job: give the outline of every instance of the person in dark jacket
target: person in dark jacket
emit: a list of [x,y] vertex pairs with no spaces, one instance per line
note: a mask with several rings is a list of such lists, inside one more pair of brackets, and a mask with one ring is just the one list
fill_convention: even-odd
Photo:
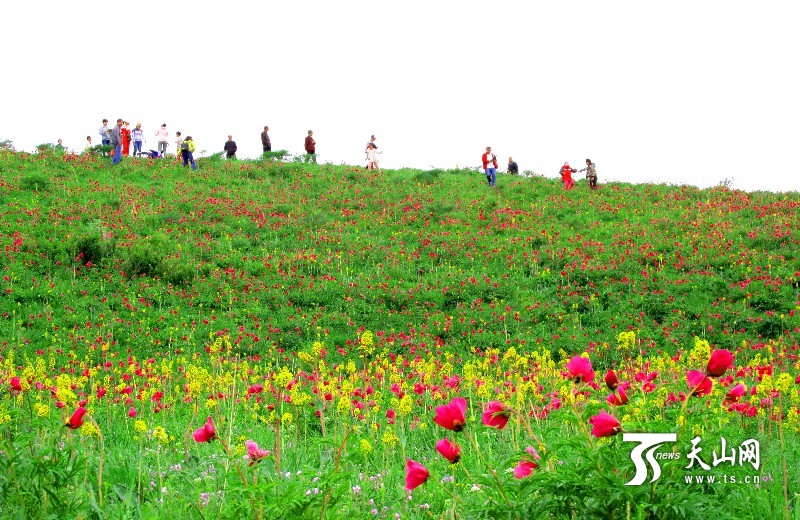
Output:
[[112,160],[112,164],[117,164],[121,162],[122,156],[122,131],[123,120],[118,118],[116,126],[113,127],[111,134],[111,143],[114,147],[114,155]]
[[589,183],[590,189],[597,189],[597,178],[596,165],[587,157],[586,162],[587,167],[579,170],[581,172],[586,171],[586,177]]
[[267,152],[271,151],[271,142],[268,134],[269,128],[268,126],[264,126],[264,130],[261,134],[261,140],[262,144],[263,152]]
[[518,166],[516,162],[514,162],[512,157],[509,157],[508,161],[508,165],[507,169],[508,173],[513,175],[517,175],[519,172]]
[[316,158],[315,147],[316,143],[313,137],[313,131],[309,130],[306,138],[305,139],[304,146],[306,153],[305,163],[310,160],[316,164]]
[[232,136],[228,134],[228,139],[224,146],[224,150],[226,154],[227,159],[235,159],[236,157],[237,147],[236,142],[232,140]]

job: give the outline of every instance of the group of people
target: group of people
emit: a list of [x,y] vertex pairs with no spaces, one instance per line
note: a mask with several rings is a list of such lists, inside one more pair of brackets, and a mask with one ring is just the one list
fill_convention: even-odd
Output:
[[[586,178],[588,181],[590,189],[597,189],[597,179],[596,166],[588,157],[586,160],[586,167],[579,170],[570,167],[569,163],[565,162],[559,172],[563,181],[565,190],[569,191],[574,187],[575,183],[571,174],[578,172],[586,172]],[[498,164],[496,155],[492,153],[491,147],[486,147],[486,151],[482,156],[482,162],[487,181],[490,187],[494,187],[496,183],[496,179]],[[507,172],[510,174],[515,175],[519,173],[519,168],[513,157],[509,157]]]
[[[143,153],[144,134],[139,123],[131,130],[127,121],[118,118],[116,125],[109,129],[107,118],[103,120],[99,131],[102,144],[114,146],[112,163],[117,164],[126,156],[130,155],[130,146],[133,142],[133,156],[146,155],[150,157],[163,157],[168,149],[169,132],[166,124],[162,124],[155,134],[158,144],[158,149]],[[597,189],[597,176],[595,164],[587,157],[585,169],[575,170],[566,161],[559,171],[565,190],[572,190],[575,184],[572,174],[585,171],[590,189]],[[184,166],[191,164],[193,169],[197,169],[193,154],[196,147],[191,136],[183,138],[181,132],[176,132],[176,149],[180,154]],[[497,158],[491,147],[487,147],[482,157],[482,164],[489,186],[493,188],[496,184],[498,165]],[[375,134],[371,136],[365,147],[365,156],[367,170],[379,170],[378,149]],[[316,142],[313,136],[313,131],[309,130],[304,142],[304,149],[306,153],[305,162],[316,162]],[[223,147],[226,159],[234,159],[238,150],[237,144],[230,134]],[[261,136],[262,149],[264,153],[272,151],[268,125],[264,127]],[[513,157],[509,157],[507,172],[513,175],[519,174],[519,168]],[[93,148],[91,136],[87,136],[86,150]]]
[[[129,156],[131,144],[133,142],[133,157],[144,155],[152,158],[164,157],[167,151],[170,134],[166,124],[162,124],[155,134],[157,142],[157,149],[146,152],[141,151],[144,141],[144,133],[141,127],[141,123],[137,123],[136,127],[131,130],[128,122],[120,118],[113,127],[109,128],[107,119],[103,119],[99,132],[101,139],[101,144],[113,146],[112,159],[112,164],[119,164],[124,156]],[[175,133],[175,141],[176,149],[183,161],[184,166],[191,164],[193,170],[197,169],[193,154],[195,150],[195,144],[191,136],[182,137],[181,131]],[[94,148],[91,135],[87,135],[85,149],[89,150]]]

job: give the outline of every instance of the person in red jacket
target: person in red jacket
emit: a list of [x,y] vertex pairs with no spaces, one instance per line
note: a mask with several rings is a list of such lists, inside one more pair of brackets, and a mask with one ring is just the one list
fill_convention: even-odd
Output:
[[560,171],[561,178],[564,183],[564,188],[568,191],[573,188],[575,183],[572,177],[572,173],[578,172],[575,168],[571,168],[568,162],[565,162]]
[[313,131],[309,130],[306,138],[305,139],[304,146],[306,153],[305,163],[310,160],[316,164],[316,160],[315,147],[316,143],[313,137]]
[[122,155],[129,156],[129,152],[131,139],[131,132],[129,128],[129,124],[126,120],[123,124],[124,125],[120,130],[121,135],[122,139]]
[[491,152],[491,147],[487,147],[486,152],[482,156],[482,162],[485,173],[488,183],[490,187],[494,187],[496,180],[496,173],[498,166],[496,155]]

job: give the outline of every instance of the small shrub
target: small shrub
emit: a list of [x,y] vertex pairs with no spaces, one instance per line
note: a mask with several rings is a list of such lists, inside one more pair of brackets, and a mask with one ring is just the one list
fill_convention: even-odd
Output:
[[34,174],[22,178],[20,184],[20,188],[24,190],[35,191],[49,191],[51,187],[51,183],[49,179],[42,175]]

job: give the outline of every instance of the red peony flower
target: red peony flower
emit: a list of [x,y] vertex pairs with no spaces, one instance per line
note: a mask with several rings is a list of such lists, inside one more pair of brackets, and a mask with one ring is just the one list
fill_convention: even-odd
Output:
[[467,403],[465,399],[458,397],[452,400],[448,405],[440,406],[436,407],[435,412],[434,422],[447,429],[459,432],[463,430],[466,421],[465,416],[465,412],[467,407]]
[[69,428],[74,430],[80,428],[83,424],[83,418],[87,411],[84,407],[78,407],[65,425]]
[[249,465],[253,466],[252,465],[269,456],[270,455],[270,451],[259,447],[255,442],[251,440],[246,440],[245,444],[247,451],[248,457],[250,461]]
[[590,418],[589,422],[593,427],[591,433],[594,436],[600,438],[614,436],[622,430],[620,422],[613,416],[602,410],[600,413]]
[[453,443],[448,439],[442,439],[436,443],[435,447],[438,452],[447,460],[452,464],[459,462],[460,458],[460,449],[457,445]]
[[615,406],[621,406],[627,404],[629,400],[624,387],[619,387],[616,393],[613,393],[608,396],[607,399],[608,404]]
[[492,401],[486,404],[482,418],[483,424],[491,427],[495,427],[501,430],[505,427],[511,414],[511,409],[504,404],[498,401]]
[[605,383],[609,389],[613,391],[618,387],[619,381],[617,376],[614,370],[609,370],[605,375],[604,379]]
[[408,458],[406,468],[406,483],[405,490],[410,491],[426,482],[430,476],[429,471],[421,464]]
[[710,394],[712,389],[713,381],[701,371],[694,370],[688,371],[686,377],[691,396],[701,396]]
[[212,440],[217,438],[217,433],[215,428],[211,417],[209,416],[205,425],[201,428],[194,430],[193,437],[196,442],[208,442]]
[[733,363],[734,357],[732,353],[724,348],[713,352],[710,357],[707,365],[706,374],[711,377],[721,377]]
[[575,380],[575,382],[588,382],[593,381],[595,374],[592,368],[591,362],[589,359],[579,356],[575,356],[565,365],[571,379]]
[[538,466],[535,462],[529,461],[520,461],[517,466],[513,469],[513,473],[515,478],[520,479],[524,478],[530,475],[534,469],[538,468]]
[[738,402],[738,400],[746,394],[747,390],[743,383],[739,383],[729,390],[724,401],[728,403],[733,403]]

